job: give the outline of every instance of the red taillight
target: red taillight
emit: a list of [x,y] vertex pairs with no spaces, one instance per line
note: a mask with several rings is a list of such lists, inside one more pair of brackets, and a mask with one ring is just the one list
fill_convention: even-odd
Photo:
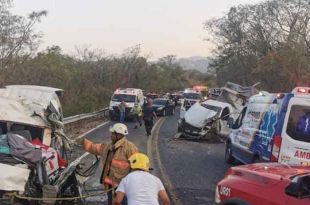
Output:
[[282,137],[278,135],[279,136],[275,136],[274,140],[272,153],[271,160],[271,161],[276,162],[278,161],[278,159],[280,151],[282,141]]
[[304,88],[299,88],[298,91],[300,93],[306,93],[308,91]]
[[284,94],[282,93],[278,93],[277,95],[277,99],[282,99],[284,96]]

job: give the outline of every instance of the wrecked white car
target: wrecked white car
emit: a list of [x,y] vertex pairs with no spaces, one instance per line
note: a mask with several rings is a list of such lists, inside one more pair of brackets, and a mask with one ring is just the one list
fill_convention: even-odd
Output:
[[[70,141],[63,132],[63,114],[59,98],[62,94],[64,90],[48,87],[20,85],[13,85],[0,88],[0,197],[1,203],[12,204],[16,202],[24,204],[41,204],[42,201],[33,201],[20,198],[25,197],[31,197],[40,198],[44,197],[75,196],[79,194],[79,184],[75,175],[76,163],[68,165],[68,157],[70,153]],[[56,201],[47,201],[51,204],[56,204]]]
[[179,120],[178,127],[178,131],[183,137],[196,138],[205,138],[212,137],[212,134],[223,135],[229,135],[230,129],[227,124],[228,117],[234,117],[233,113],[237,112],[233,108],[229,103],[221,102],[214,100],[207,100],[203,102],[194,104],[185,114],[184,117]]
[[229,118],[235,119],[243,108],[248,98],[254,94],[259,92],[254,88],[257,84],[248,87],[244,87],[234,83],[228,82],[225,86],[220,89],[220,94],[217,96],[213,96],[207,100],[201,103],[197,103],[182,112],[181,108],[180,115],[180,119],[178,123],[178,136],[190,138],[197,138],[199,139],[204,138],[208,139],[214,137],[215,135],[228,136],[231,130],[229,127],[227,122]]

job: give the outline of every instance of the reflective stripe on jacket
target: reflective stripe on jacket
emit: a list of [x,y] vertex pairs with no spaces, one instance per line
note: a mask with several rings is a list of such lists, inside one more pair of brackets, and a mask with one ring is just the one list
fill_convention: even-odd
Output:
[[103,144],[105,143],[100,144],[96,144],[86,139],[84,141],[84,149],[89,152],[96,155],[100,155],[101,159],[100,159],[103,164],[103,169],[101,179],[101,183],[108,185],[116,186],[120,183],[121,179],[127,175],[130,171],[130,167],[128,159],[131,155],[138,152],[137,147],[133,143],[129,141],[125,137],[114,143],[116,144],[111,143]]

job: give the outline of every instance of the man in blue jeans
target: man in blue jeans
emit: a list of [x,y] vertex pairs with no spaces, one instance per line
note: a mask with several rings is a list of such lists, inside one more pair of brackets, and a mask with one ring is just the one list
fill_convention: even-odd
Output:
[[153,108],[152,106],[153,104],[151,99],[148,99],[147,104],[144,106],[143,111],[143,118],[146,130],[146,132],[147,136],[151,135],[152,127],[153,129],[153,120],[156,119],[157,119],[156,113],[155,113]]
[[119,121],[120,123],[124,123],[125,119],[125,114],[127,105],[126,105],[125,101],[122,101],[118,106],[120,117]]

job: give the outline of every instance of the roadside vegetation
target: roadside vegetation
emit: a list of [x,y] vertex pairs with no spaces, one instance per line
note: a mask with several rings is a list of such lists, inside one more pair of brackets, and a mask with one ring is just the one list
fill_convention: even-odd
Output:
[[65,89],[63,100],[64,112],[66,116],[96,110],[106,106],[113,91],[120,87],[135,87],[154,92],[172,92],[199,84],[211,86],[220,86],[230,81],[244,85],[248,85],[261,82],[260,88],[271,92],[288,91],[298,85],[309,85],[310,81],[310,7],[309,0],[272,0],[250,5],[241,5],[231,8],[224,16],[206,21],[204,25],[209,34],[208,38],[216,47],[210,60],[210,67],[213,72],[203,73],[192,70],[184,70],[180,65],[175,63],[175,56],[171,55],[162,58],[155,62],[150,61],[148,57],[142,54],[139,46],[133,46],[117,56],[108,54],[99,49],[88,47],[77,47],[73,54],[65,54],[58,45],[52,45],[42,51],[38,52],[38,47],[43,34],[36,30],[35,26],[43,20],[48,11],[33,12],[26,17],[16,15],[11,12],[12,0],[0,0],[0,81],[2,85],[15,84],[28,84],[50,86]]
[[212,76],[196,71],[186,71],[179,65],[174,62],[175,58],[173,55],[164,57],[155,62],[150,62],[148,57],[143,56],[140,51],[140,46],[134,46],[124,51],[122,55],[116,56],[109,55],[100,50],[87,47],[77,47],[73,55],[64,54],[60,46],[51,46],[41,52],[37,52],[37,48],[40,43],[41,34],[33,28],[48,13],[45,11],[34,12],[27,17],[15,15],[10,12],[12,0],[0,0],[0,33],[1,37],[0,46],[0,78],[2,86],[10,84],[30,84],[57,87],[65,90],[65,94],[63,98],[64,114],[68,116],[80,113],[93,111],[101,108],[107,106],[112,93],[116,88],[125,87],[134,87],[143,89],[147,91],[160,92],[171,92],[180,90],[198,83],[210,84],[212,80]]
[[310,86],[310,0],[269,0],[258,4],[250,5],[240,5],[236,7],[232,7],[227,14],[219,18],[209,20],[205,23],[205,27],[211,34],[209,39],[217,45],[213,53],[211,66],[215,72],[217,81],[220,85],[227,81],[231,81],[245,85],[261,82],[260,88],[271,92],[290,91],[297,85]]

